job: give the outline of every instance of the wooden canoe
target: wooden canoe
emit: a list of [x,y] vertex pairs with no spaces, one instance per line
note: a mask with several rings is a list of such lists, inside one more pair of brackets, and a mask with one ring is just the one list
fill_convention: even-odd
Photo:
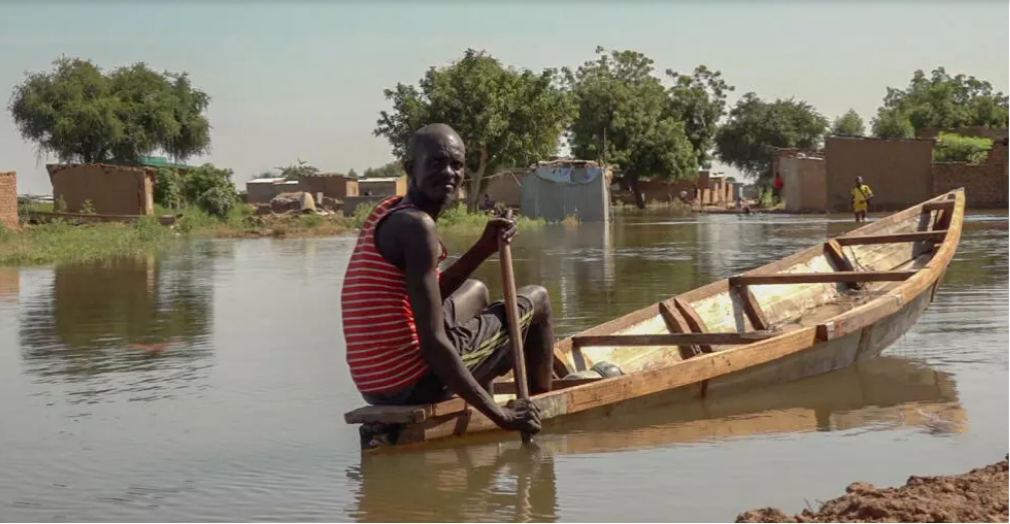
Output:
[[[553,391],[532,397],[541,410],[545,431],[549,431],[553,420],[593,410],[605,411],[618,403],[635,408],[665,404],[660,393],[679,389],[675,397],[688,400],[744,391],[825,373],[880,354],[911,327],[931,302],[959,243],[965,204],[964,191],[957,189],[776,261],[670,298],[558,341],[555,348],[555,377],[590,369],[598,361],[614,362],[624,375],[609,378],[554,380]],[[359,424],[362,450],[373,450],[465,436],[499,430],[491,421],[457,397],[437,404],[414,406],[367,406],[345,413],[346,423]],[[496,400],[503,404],[514,397],[511,381],[495,383]]]

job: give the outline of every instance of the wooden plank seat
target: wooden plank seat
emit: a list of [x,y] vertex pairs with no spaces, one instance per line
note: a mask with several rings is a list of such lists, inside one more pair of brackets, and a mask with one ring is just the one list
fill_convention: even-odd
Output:
[[858,245],[881,244],[911,242],[928,241],[936,243],[943,241],[947,233],[946,229],[926,231],[880,235],[865,235],[841,236],[834,239],[840,246]]
[[753,285],[802,284],[838,283],[857,282],[897,282],[906,280],[915,275],[918,271],[838,271],[834,272],[800,273],[786,273],[741,275],[728,278],[731,287]]

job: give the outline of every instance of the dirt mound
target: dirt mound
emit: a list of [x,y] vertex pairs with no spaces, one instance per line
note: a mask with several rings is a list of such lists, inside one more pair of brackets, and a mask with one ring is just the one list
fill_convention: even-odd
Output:
[[846,490],[847,494],[824,503],[819,511],[804,510],[801,514],[792,517],[775,508],[748,511],[738,516],[736,522],[1008,522],[1008,461],[1004,461],[960,475],[950,476],[924,477],[911,476],[905,486],[894,488],[876,488],[870,484],[857,482],[850,485]]

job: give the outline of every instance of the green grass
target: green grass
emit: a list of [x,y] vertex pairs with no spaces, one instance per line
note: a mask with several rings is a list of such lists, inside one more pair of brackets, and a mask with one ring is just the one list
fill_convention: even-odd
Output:
[[43,225],[26,227],[23,231],[17,232],[0,228],[0,266],[35,265],[63,262],[88,262],[116,256],[144,256],[168,246],[175,233],[157,223],[153,217],[146,217],[135,224],[100,224],[84,226],[76,226],[59,221]]
[[[254,216],[248,206],[238,206],[224,219],[215,218],[198,209],[190,208],[181,212],[181,216],[172,227],[162,226],[156,216],[144,216],[134,224],[104,223],[76,225],[61,220],[39,225],[25,225],[21,231],[12,231],[0,228],[0,266],[35,265],[74,262],[87,262],[120,256],[129,257],[141,257],[176,249],[188,238],[232,238],[302,236],[328,236],[346,232],[352,229],[348,218],[334,216],[304,215]],[[159,210],[158,214],[178,215],[179,211]]]
[[[116,257],[143,257],[179,248],[186,239],[203,238],[230,238],[331,236],[346,233],[361,226],[373,207],[369,204],[361,204],[353,217],[291,214],[256,216],[251,205],[238,205],[223,219],[214,217],[194,207],[178,210],[157,207],[155,215],[143,217],[134,224],[106,223],[78,225],[58,220],[50,223],[24,226],[21,231],[0,230],[0,266],[37,265],[93,261]],[[461,206],[448,209],[439,219],[439,230],[455,232],[480,232],[490,217],[484,213],[469,213]],[[547,221],[517,216],[518,229],[527,230],[543,227]],[[165,215],[179,216],[173,227],[162,226],[156,217]],[[41,211],[45,206],[36,206],[29,209]]]

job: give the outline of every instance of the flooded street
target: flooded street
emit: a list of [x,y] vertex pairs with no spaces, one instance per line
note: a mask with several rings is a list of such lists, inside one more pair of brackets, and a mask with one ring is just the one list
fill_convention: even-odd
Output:
[[[339,298],[342,277],[354,238],[196,242],[166,258],[98,266],[0,269],[0,512],[3,521],[335,520],[340,521],[732,521],[741,511],[772,505],[792,514],[838,495],[851,481],[902,485],[908,476],[958,473],[1002,459],[1008,450],[1008,219],[1005,213],[966,215],[961,244],[934,302],[915,327],[878,358],[828,375],[672,409],[614,413],[605,420],[585,420],[539,437],[539,452],[520,449],[518,435],[499,435],[467,445],[361,457],[356,426],[344,425],[342,413],[363,405],[344,364]],[[624,215],[611,225],[551,226],[543,231],[521,232],[513,251],[517,284],[539,283],[552,294],[556,334],[560,338],[700,285],[777,259],[853,228],[850,216],[708,215],[692,221],[653,213]],[[500,287],[499,267],[489,262],[477,274],[496,294]],[[451,255],[459,256],[477,235],[445,237]]]

